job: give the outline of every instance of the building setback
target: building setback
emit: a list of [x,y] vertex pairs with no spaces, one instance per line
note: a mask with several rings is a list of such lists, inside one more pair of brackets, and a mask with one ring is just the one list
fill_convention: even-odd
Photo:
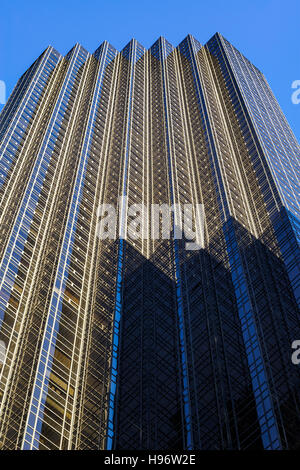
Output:
[[[300,339],[299,295],[300,283],[299,243],[300,237],[299,176],[300,147],[262,73],[217,32],[204,47],[190,34],[175,48],[161,36],[148,51],[134,39],[119,53],[105,41],[92,55],[78,44],[64,57],[49,46],[19,80],[0,116],[0,341],[4,351],[0,366],[0,445],[2,449],[187,449],[300,449],[300,367],[292,363],[292,342]],[[141,238],[100,239],[97,235],[99,204],[118,206],[120,196],[126,196],[129,204],[169,204],[203,204],[205,213],[204,247],[194,251],[186,250],[185,241],[174,237],[152,239],[150,223]],[[119,216],[126,221],[126,205]]]

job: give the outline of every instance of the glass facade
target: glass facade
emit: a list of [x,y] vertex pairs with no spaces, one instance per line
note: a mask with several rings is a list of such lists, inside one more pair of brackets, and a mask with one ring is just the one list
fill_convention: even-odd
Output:
[[[293,340],[300,339],[299,295],[300,273],[299,146],[262,73],[217,32],[204,47],[190,34],[175,48],[161,36],[148,51],[133,38],[120,53],[105,41],[92,55],[78,44],[64,57],[49,46],[20,79],[0,116],[0,340],[5,346],[5,359],[0,365],[0,448],[5,449],[147,449],[159,450],[226,449],[300,449],[300,369],[291,362]],[[185,250],[185,241],[175,238],[176,220],[172,218],[171,239],[152,239],[150,223],[143,225],[143,237],[131,238],[127,210],[133,204],[144,204],[149,219],[151,205],[204,204],[205,216],[204,246],[197,251]],[[118,222],[129,236],[101,239],[97,235],[99,204],[118,206]]]

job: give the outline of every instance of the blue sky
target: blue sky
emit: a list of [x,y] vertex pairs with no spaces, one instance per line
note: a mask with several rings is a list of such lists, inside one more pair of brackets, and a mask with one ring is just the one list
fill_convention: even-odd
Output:
[[20,76],[50,43],[64,55],[77,41],[92,53],[105,38],[118,49],[123,48],[133,36],[148,49],[160,35],[164,36],[175,46],[189,33],[195,36],[201,43],[205,43],[216,31],[220,32],[254,63],[265,75],[299,141],[300,141],[300,105],[291,104],[292,82],[300,79],[300,0],[172,0],[154,0],[150,1],[136,0],[26,0],[3,0],[1,4],[0,27],[0,80],[5,80],[8,96]]

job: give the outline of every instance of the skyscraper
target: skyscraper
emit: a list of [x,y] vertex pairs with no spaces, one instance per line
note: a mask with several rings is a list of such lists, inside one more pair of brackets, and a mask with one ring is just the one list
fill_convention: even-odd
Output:
[[[120,53],[105,41],[92,55],[78,44],[64,57],[49,46],[20,79],[0,116],[0,335],[2,351],[0,366],[0,440],[2,449],[300,449],[300,369],[292,360],[292,343],[300,338],[299,295],[299,241],[300,237],[299,178],[300,147],[262,73],[218,33],[204,47],[190,35],[175,48],[162,37],[148,50],[133,39]],[[203,246],[197,250],[186,250],[186,240],[175,237],[176,221],[172,212],[171,238],[152,237],[150,207],[203,204],[205,217]],[[118,222],[123,236],[99,237],[99,206],[104,204],[118,208]],[[139,204],[146,208],[141,237],[131,237],[129,208]]]

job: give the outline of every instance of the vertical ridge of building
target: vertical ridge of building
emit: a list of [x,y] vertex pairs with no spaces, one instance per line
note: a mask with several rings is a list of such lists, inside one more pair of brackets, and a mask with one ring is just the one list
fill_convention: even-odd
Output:
[[[159,51],[159,56],[161,61],[163,90],[164,110],[166,132],[167,154],[169,181],[170,202],[171,206],[177,203],[176,196],[178,193],[174,187],[176,180],[174,174],[177,168],[173,166],[172,161],[176,156],[176,147],[173,124],[172,123],[172,114],[173,114],[170,89],[172,86],[176,87],[175,83],[170,83],[168,73],[168,61],[174,49],[172,45],[163,38],[161,36],[158,41]],[[193,443],[191,430],[192,420],[190,405],[189,379],[187,371],[186,341],[185,332],[182,292],[182,283],[179,254],[179,247],[178,240],[174,240],[174,262],[176,289],[177,306],[179,333],[180,355],[181,362],[182,386],[183,413],[185,421],[186,437],[185,447],[189,450],[193,448]],[[175,208],[172,223],[172,236],[175,237],[175,233],[180,222]],[[175,111],[179,111],[178,107]]]

